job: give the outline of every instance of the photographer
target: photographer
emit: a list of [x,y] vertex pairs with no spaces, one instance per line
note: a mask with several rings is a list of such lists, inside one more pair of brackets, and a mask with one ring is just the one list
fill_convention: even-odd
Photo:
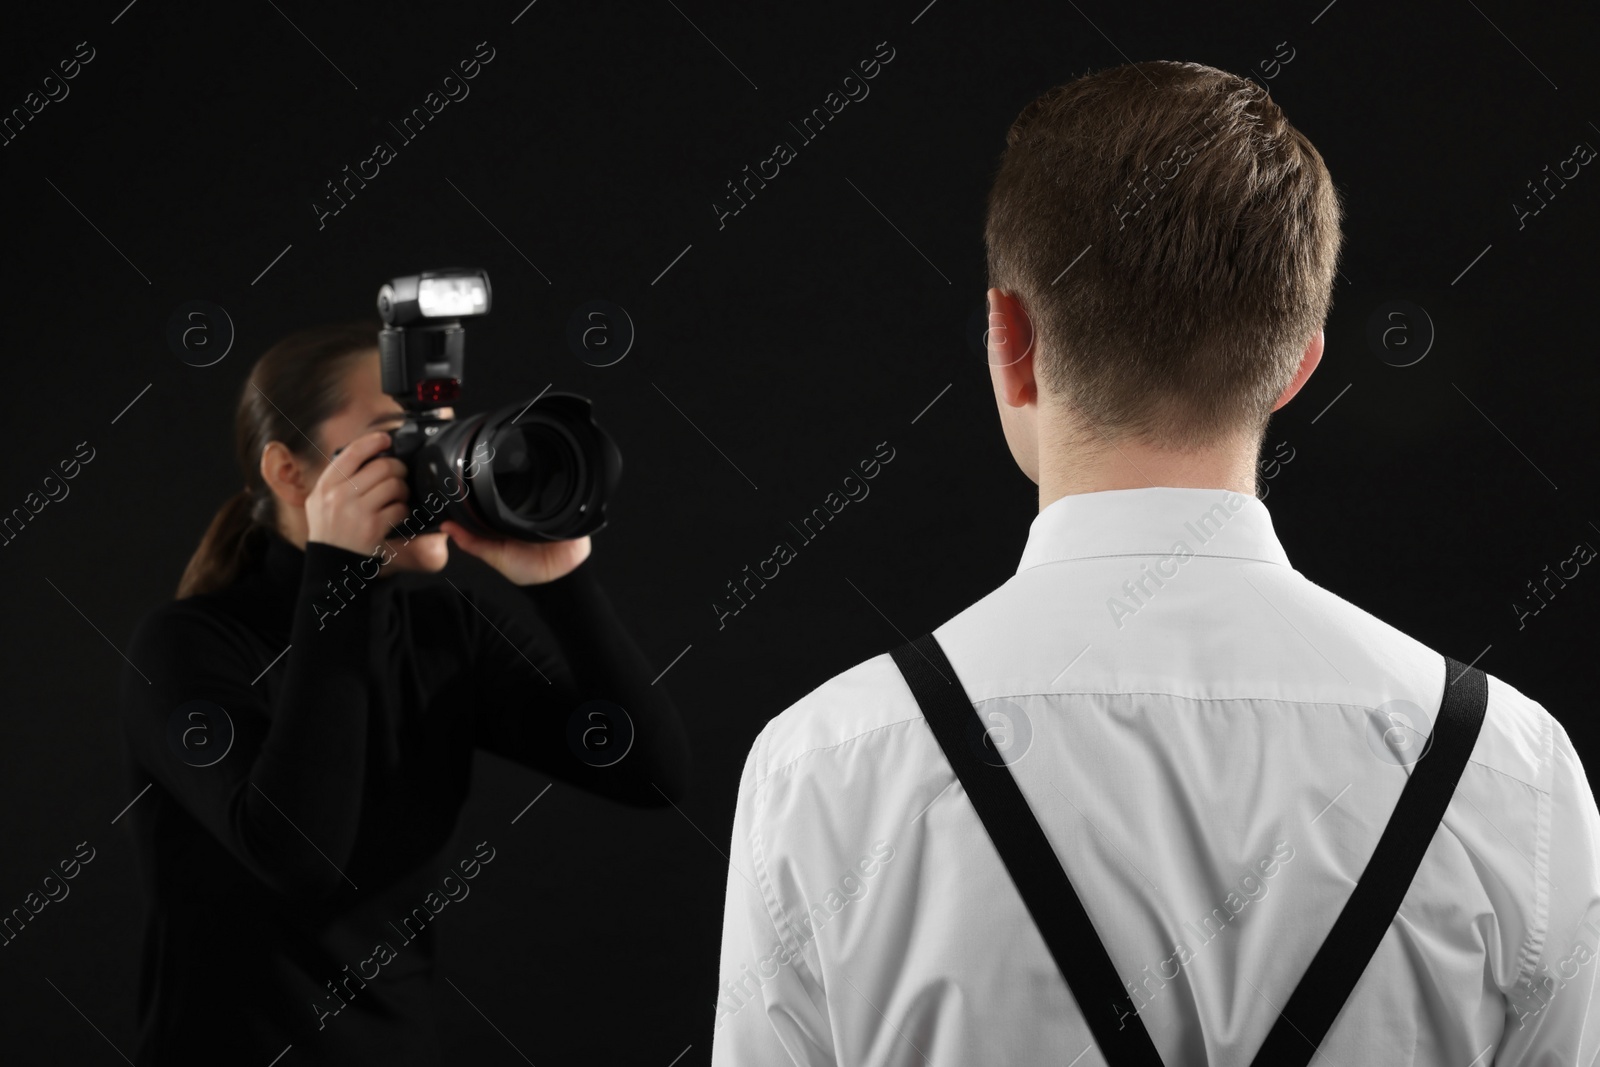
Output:
[[[466,847],[451,845],[478,747],[630,806],[664,806],[682,795],[688,775],[688,743],[676,710],[611,605],[592,568],[590,537],[542,543],[484,538],[446,521],[440,533],[398,535],[412,509],[403,461],[380,454],[406,413],[381,387],[376,325],[352,323],[304,330],[279,341],[257,361],[240,396],[235,446],[245,485],[216,515],[182,577],[175,600],[150,611],[135,628],[119,693],[133,792],[154,785],[128,812],[148,899],[140,976],[138,1064],[255,1063],[310,1063],[437,1064],[435,942],[431,924],[407,923]],[[519,620],[458,584],[427,577],[445,567],[450,539],[517,585],[550,629],[556,648],[529,636]],[[575,721],[607,732],[624,755],[600,760],[570,739]],[[378,972],[363,967],[377,942],[391,948]]]

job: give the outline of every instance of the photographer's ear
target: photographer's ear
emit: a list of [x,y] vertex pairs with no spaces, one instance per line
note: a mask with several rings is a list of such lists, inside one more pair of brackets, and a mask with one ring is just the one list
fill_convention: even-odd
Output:
[[265,483],[278,499],[291,507],[303,507],[315,480],[313,472],[280,441],[271,441],[264,448],[261,459],[260,472]]

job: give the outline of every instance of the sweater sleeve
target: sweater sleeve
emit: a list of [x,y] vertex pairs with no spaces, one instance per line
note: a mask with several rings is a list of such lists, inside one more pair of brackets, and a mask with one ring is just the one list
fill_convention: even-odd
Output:
[[[317,610],[314,602],[327,581],[367,557],[327,543],[309,542],[288,645],[279,661],[258,663],[219,613],[187,601],[172,602],[146,615],[135,631],[126,657],[137,666],[124,669],[120,688],[123,728],[136,765],[272,890],[297,898],[325,897],[350,882],[345,872],[359,823],[366,749],[370,596],[356,596],[336,613]],[[283,678],[270,705],[264,695],[268,670]]]
[[522,635],[522,627],[486,602],[473,601],[474,674],[477,697],[477,742],[479,746],[600,795],[636,806],[662,806],[683,798],[689,775],[689,744],[681,718],[661,682],[617,614],[596,575],[591,557],[566,575],[547,583],[519,587],[555,637],[556,649],[541,649]]

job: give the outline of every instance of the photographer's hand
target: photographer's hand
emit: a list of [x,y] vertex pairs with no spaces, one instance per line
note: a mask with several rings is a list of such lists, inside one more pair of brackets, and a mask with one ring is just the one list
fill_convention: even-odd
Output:
[[381,541],[396,533],[395,525],[409,514],[405,502],[409,494],[406,482],[406,465],[398,458],[375,455],[390,445],[390,434],[380,430],[363,435],[336,453],[325,466],[305,503],[309,542],[324,542],[368,556],[378,551]]
[[444,520],[439,528],[450,536],[452,543],[482,560],[515,584],[521,586],[544,584],[570,573],[588,558],[592,549],[591,536],[551,542],[526,542],[512,539],[484,537],[473,534],[454,521]]

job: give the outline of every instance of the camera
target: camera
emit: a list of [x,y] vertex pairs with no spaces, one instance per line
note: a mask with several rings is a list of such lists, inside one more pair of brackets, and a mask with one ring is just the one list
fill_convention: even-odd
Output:
[[465,320],[488,314],[491,283],[485,270],[449,269],[398,277],[382,284],[377,299],[382,388],[405,408],[405,422],[391,433],[391,447],[379,454],[399,458],[406,464],[411,514],[401,524],[407,537],[434,531],[447,518],[475,533],[527,541],[556,541],[591,534],[605,526],[605,507],[620,476],[621,458],[617,445],[592,418],[590,400],[574,394],[547,391],[534,398],[461,419],[438,414],[458,399],[464,375]]

